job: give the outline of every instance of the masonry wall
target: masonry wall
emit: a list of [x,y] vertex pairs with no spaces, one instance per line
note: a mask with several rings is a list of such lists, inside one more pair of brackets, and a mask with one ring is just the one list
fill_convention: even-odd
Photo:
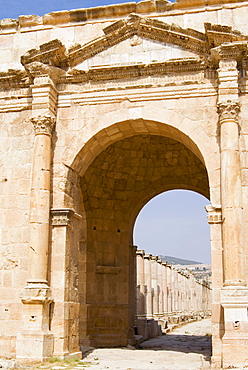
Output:
[[[50,115],[56,122],[51,138],[51,188],[50,195],[49,244],[47,248],[47,279],[53,295],[47,331],[54,336],[53,353],[62,356],[79,351],[80,339],[82,344],[86,342],[89,328],[87,294],[89,299],[96,299],[90,289],[97,286],[95,257],[99,258],[101,246],[109,244],[111,261],[118,242],[111,233],[123,228],[122,242],[125,249],[125,266],[118,266],[129,275],[125,277],[128,287],[134,268],[130,249],[134,221],[141,208],[154,196],[163,191],[180,188],[196,191],[208,197],[214,207],[210,209],[211,241],[213,268],[213,332],[214,356],[220,363],[224,328],[223,308],[220,304],[220,294],[223,287],[223,243],[222,236],[220,162],[220,137],[219,114],[217,110],[218,90],[218,67],[210,50],[205,50],[204,58],[186,47],[187,39],[181,47],[173,42],[163,44],[153,23],[151,37],[132,38],[137,18],[130,13],[136,13],[143,18],[177,25],[175,32],[180,37],[189,36],[188,28],[194,28],[194,38],[206,36],[204,22],[218,24],[211,37],[220,29],[224,40],[227,34],[231,41],[246,40],[246,36],[231,31],[229,26],[247,36],[247,2],[219,4],[214,1],[209,5],[179,1],[172,5],[152,1],[90,10],[57,12],[40,17],[36,16],[22,16],[17,20],[1,20],[0,25],[0,163],[1,167],[0,190],[1,212],[0,221],[0,355],[12,357],[16,356],[16,338],[23,328],[21,295],[29,277],[30,226],[31,190],[34,160],[35,134],[31,117]],[[234,77],[236,91],[238,85],[240,105],[239,124],[243,201],[242,208],[244,224],[239,228],[243,233],[244,249],[242,253],[242,264],[246,262],[247,246],[246,227],[248,218],[247,197],[247,86],[246,67],[247,57],[244,51],[239,70],[239,86]],[[152,300],[151,289],[158,290],[144,273],[145,286],[150,286],[147,295],[150,305],[148,315],[158,315],[163,311],[169,313],[196,310],[198,302],[188,304],[190,294],[186,290],[181,300],[176,299],[171,289],[177,284],[184,284],[180,274],[170,269],[160,271],[161,264],[150,264],[151,274],[168,283],[168,299],[164,301],[160,293],[157,300]],[[130,36],[112,46],[89,55],[77,63],[65,66],[63,58],[68,59],[79,46],[91,42],[96,47],[94,39],[106,34],[114,36],[115,32],[105,28],[122,19],[128,19]],[[120,159],[125,147],[132,147],[129,157],[133,158],[137,172],[134,178],[135,188],[130,181],[123,190],[120,180],[123,172],[129,175],[130,165],[120,165],[117,170],[110,158],[104,164],[105,148],[115,151],[115,144],[122,141],[123,146],[116,151],[114,157]],[[100,189],[108,195],[113,189],[121,195],[115,204],[120,217],[113,217],[110,198],[108,213],[98,193],[97,182],[105,180],[105,174],[94,168],[94,160],[111,167],[108,172],[120,187],[116,189],[109,183]],[[132,288],[126,294],[126,321],[131,323]],[[165,143],[167,151],[160,162],[161,151],[155,154],[152,147]],[[60,39],[59,54],[53,52],[53,39]],[[165,60],[167,73],[153,65]],[[95,235],[96,255],[88,253]],[[97,221],[104,226],[94,234]],[[126,69],[127,63],[135,64],[135,70]],[[127,211],[126,216],[121,214],[123,203]],[[110,266],[109,271],[119,271],[117,266]],[[169,175],[165,173],[165,165],[170,168]],[[34,57],[37,64],[30,69]],[[93,204],[87,208],[88,197]],[[119,70],[120,65],[125,67],[125,72]],[[105,230],[110,224],[113,230]],[[182,36],[180,26],[185,30]],[[246,278],[248,269],[244,269]]]

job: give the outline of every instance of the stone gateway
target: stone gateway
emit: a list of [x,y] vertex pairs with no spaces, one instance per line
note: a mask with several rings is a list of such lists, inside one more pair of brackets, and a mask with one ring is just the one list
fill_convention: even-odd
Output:
[[212,331],[213,339],[212,368],[239,366],[248,364],[248,272],[246,264],[248,253],[248,84],[247,76],[248,1],[178,0],[173,4],[165,0],[150,0],[95,8],[55,12],[42,16],[20,16],[18,20],[4,19],[0,22],[0,162],[1,166],[0,191],[1,206],[0,253],[0,354],[21,360],[42,360],[51,356],[65,356],[80,353],[80,346],[125,346],[134,342],[135,290],[135,249],[132,241],[133,227],[137,214],[148,201],[159,193],[173,189],[189,189],[206,196],[211,201],[207,208],[211,232],[213,275]]

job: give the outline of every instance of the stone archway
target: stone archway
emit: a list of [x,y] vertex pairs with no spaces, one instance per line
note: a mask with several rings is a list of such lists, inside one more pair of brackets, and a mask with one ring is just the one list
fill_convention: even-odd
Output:
[[[193,190],[209,198],[209,187],[207,171],[200,152],[196,145],[185,135],[177,129],[157,123],[142,121],[143,125],[149,128],[143,133],[134,132],[139,126],[139,121],[124,122],[120,127],[128,124],[133,130],[133,134],[109,143],[95,154],[90,142],[96,143],[97,139],[93,137],[84,147],[80,153],[81,160],[75,159],[79,172],[78,185],[81,194],[80,207],[84,214],[83,218],[85,227],[84,240],[81,244],[79,280],[80,311],[79,336],[81,345],[102,346],[124,346],[133,341],[133,333],[135,310],[135,250],[133,246],[132,235],[135,218],[140,210],[149,199],[164,191],[174,189],[186,189]],[[161,132],[154,133],[157,124],[161,128]],[[109,130],[114,131],[116,126],[111,126]],[[84,158],[89,159],[86,166]],[[96,137],[104,133],[100,132]],[[87,148],[91,148],[90,154]]]

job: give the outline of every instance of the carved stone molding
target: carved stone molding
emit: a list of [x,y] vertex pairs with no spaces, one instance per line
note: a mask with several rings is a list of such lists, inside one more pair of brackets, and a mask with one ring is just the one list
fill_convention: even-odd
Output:
[[125,19],[120,20],[103,29],[105,35],[90,42],[84,45],[77,44],[70,48],[68,52],[69,60],[69,65],[72,67],[118,43],[130,38],[131,40],[135,39],[144,38],[157,41],[164,43],[168,43],[181,46],[195,52],[203,54],[206,52],[207,48],[206,38],[205,34],[192,29],[184,29],[174,24],[168,24],[161,21],[140,16],[137,14],[130,14],[130,16]]
[[222,211],[221,206],[214,206],[210,204],[210,205],[205,206],[205,208],[208,214],[208,223],[211,224],[221,224],[223,222],[222,217]]
[[222,60],[234,60],[238,62],[241,62],[241,60],[247,57],[247,41],[236,41],[238,42],[233,42],[225,43],[217,47],[212,49],[211,52],[212,58],[215,64],[218,64]]
[[28,282],[27,286],[24,289],[21,294],[21,299],[22,303],[27,304],[47,304],[53,301],[52,297],[51,296],[51,290],[47,283],[37,282],[39,283],[32,282]]
[[53,117],[49,115],[40,115],[36,117],[31,117],[30,120],[32,123],[34,127],[35,135],[43,134],[46,135],[51,135],[55,124],[55,117]]
[[9,88],[18,87],[16,88],[28,87],[29,85],[29,77],[26,71],[10,69],[8,71],[4,72],[0,72],[0,86],[5,89]]
[[[66,73],[60,68],[42,63],[38,61],[34,61],[34,62],[26,64],[25,67],[26,70],[31,79],[32,80],[36,78],[42,78],[46,77],[51,79],[54,83],[58,82],[61,76],[62,75]],[[45,82],[47,83],[46,79]]]
[[71,217],[75,214],[74,210],[70,209],[53,209],[51,210],[52,218],[52,226],[66,226],[70,225],[71,219]]
[[56,39],[55,39],[41,45],[39,49],[32,49],[26,52],[21,58],[21,62],[24,66],[30,63],[37,62],[39,62],[43,64],[49,64],[58,67],[66,66],[67,64],[67,60],[65,52],[65,47],[60,40]]
[[218,110],[220,123],[222,123],[227,120],[232,120],[236,122],[238,122],[238,117],[240,110],[240,105],[239,101],[233,100],[226,100],[228,101],[218,103],[217,108],[218,106]]

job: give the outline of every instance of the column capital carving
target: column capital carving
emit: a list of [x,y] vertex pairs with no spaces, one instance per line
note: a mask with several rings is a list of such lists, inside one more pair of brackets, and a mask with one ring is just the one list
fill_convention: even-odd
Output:
[[52,297],[51,296],[51,290],[49,286],[48,287],[47,282],[33,282],[29,281],[24,289],[21,294],[21,299],[22,303],[27,304],[47,304],[53,301]]
[[145,253],[145,252],[146,251],[142,250],[137,249],[136,252],[137,257],[138,255],[142,257],[144,257]]
[[234,60],[238,62],[240,62],[247,54],[247,42],[237,41],[239,42],[228,43],[224,43],[221,45],[215,48],[211,49],[211,53],[213,61],[218,65],[218,63],[222,60]]
[[52,218],[52,226],[69,226],[71,222],[71,217],[74,216],[75,212],[74,210],[70,209],[53,209],[51,210]]
[[150,254],[145,253],[144,255],[144,259],[151,260],[152,255]]
[[238,117],[240,110],[240,104],[238,100],[228,100],[226,101],[220,102],[217,104],[217,108],[218,110],[220,123],[222,123],[227,120],[232,120],[236,122],[238,122]]
[[25,64],[25,68],[27,71],[30,77],[34,80],[34,85],[46,84],[50,81],[47,78],[54,82],[54,83],[58,82],[61,76],[62,75],[66,73],[61,69],[54,66],[45,64],[40,62],[32,62],[28,64]]
[[210,205],[205,206],[205,210],[207,211],[208,215],[208,223],[211,224],[220,224],[223,222],[222,217],[222,209],[220,205],[218,205],[214,206],[210,204]]
[[53,117],[50,115],[40,115],[36,117],[31,117],[30,120],[32,123],[34,127],[35,135],[43,134],[46,135],[51,135],[52,133],[52,131],[55,125],[55,117]]

